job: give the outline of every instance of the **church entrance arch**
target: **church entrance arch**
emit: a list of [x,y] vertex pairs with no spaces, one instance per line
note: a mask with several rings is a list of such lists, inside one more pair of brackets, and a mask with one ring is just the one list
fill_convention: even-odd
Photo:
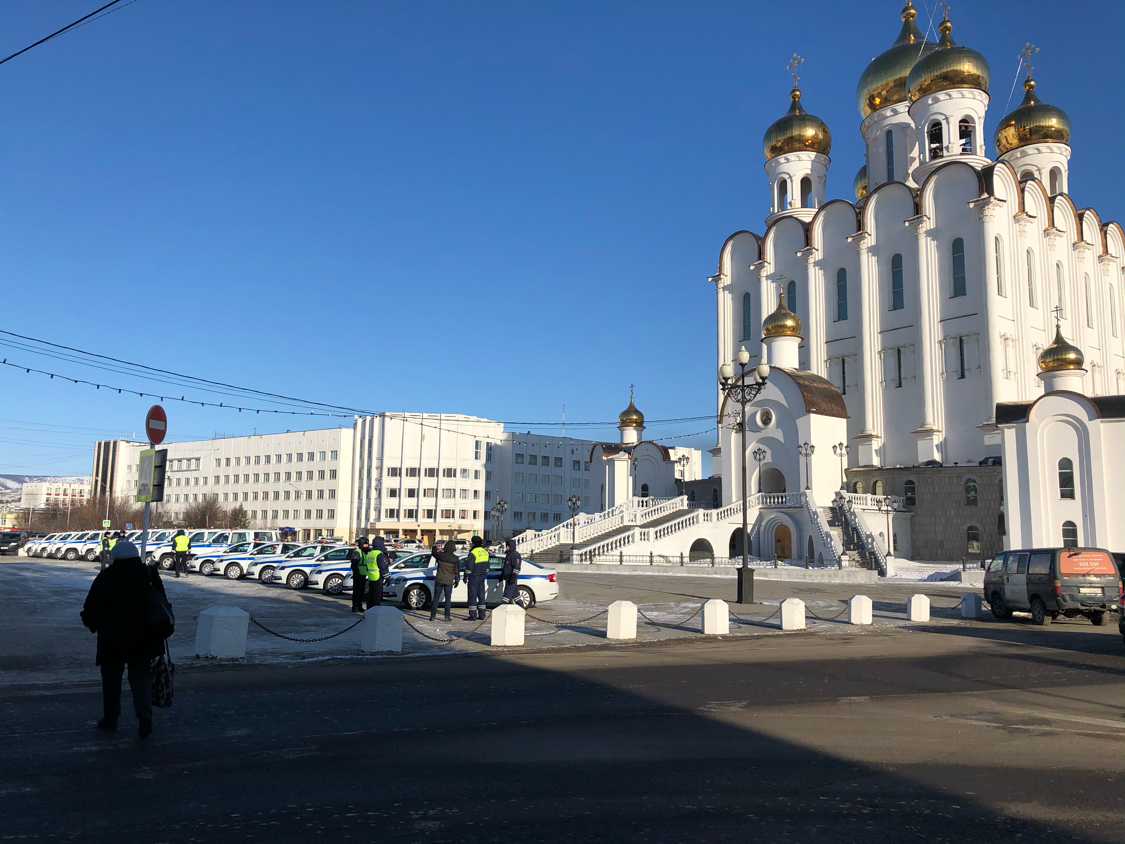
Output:
[[774,555],[776,559],[781,560],[791,559],[793,555],[793,551],[792,532],[788,525],[781,523],[776,526],[774,533]]
[[728,556],[733,558],[742,556],[744,547],[742,542],[743,534],[741,526],[731,533],[728,548]]
[[774,467],[768,467],[762,470],[761,489],[762,493],[782,493],[786,492],[786,483],[784,474],[778,469]]
[[714,559],[714,552],[711,544],[708,540],[700,538],[694,541],[689,550],[689,562],[696,562],[702,560]]

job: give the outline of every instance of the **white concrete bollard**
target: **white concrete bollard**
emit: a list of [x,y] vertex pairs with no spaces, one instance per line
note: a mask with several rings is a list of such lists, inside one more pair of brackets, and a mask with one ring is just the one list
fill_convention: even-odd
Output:
[[635,604],[629,601],[619,600],[611,604],[608,609],[607,639],[620,640],[630,640],[637,638],[637,608]]
[[781,630],[798,630],[806,628],[805,609],[805,605],[802,600],[795,598],[784,599],[781,605]]
[[727,603],[720,599],[710,599],[703,604],[701,615],[701,632],[706,635],[729,635],[729,609]]
[[930,619],[930,601],[928,597],[924,595],[917,594],[912,596],[908,601],[907,608],[908,619],[913,622],[928,622]]
[[524,645],[525,611],[520,606],[513,604],[505,604],[496,608],[491,614],[491,628],[490,645],[507,647],[520,646]]
[[862,595],[856,595],[851,598],[848,603],[848,623],[854,625],[872,625],[872,602],[869,597]]
[[249,614],[238,607],[212,607],[199,612],[195,649],[197,655],[224,658],[243,658],[246,653],[246,646]]
[[961,618],[972,619],[977,619],[981,617],[982,613],[982,598],[980,594],[976,593],[964,593],[961,595],[960,612]]
[[363,617],[361,647],[364,652],[401,652],[403,640],[403,613],[394,606],[376,606],[366,611]]

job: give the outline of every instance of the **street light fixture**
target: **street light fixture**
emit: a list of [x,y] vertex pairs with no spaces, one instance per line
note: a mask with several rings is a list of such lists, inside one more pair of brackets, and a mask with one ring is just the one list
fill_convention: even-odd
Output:
[[720,366],[718,377],[720,388],[725,397],[739,406],[739,417],[735,429],[741,432],[741,449],[742,533],[742,565],[738,571],[737,602],[741,604],[754,603],[753,572],[749,569],[748,554],[748,528],[746,442],[746,409],[758,396],[765,387],[770,369],[767,364],[761,363],[755,368],[756,382],[746,383],[747,367],[751,355],[741,346],[736,358],[740,371],[738,378],[734,378],[732,363],[725,363]]
[[887,519],[887,532],[886,539],[887,557],[893,557],[893,532],[892,518],[898,507],[897,502],[889,496],[884,496],[878,503],[878,509],[882,512],[886,513]]
[[840,467],[841,485],[840,489],[846,491],[845,465],[847,456],[850,451],[850,446],[842,442],[833,446],[833,452],[840,460]]
[[572,515],[572,544],[571,553],[573,562],[573,550],[576,543],[576,517],[582,505],[582,501],[579,495],[573,495],[566,501]]
[[499,511],[500,521],[500,525],[499,532],[501,538],[502,536],[504,515],[508,508],[508,502],[500,497],[495,506]]
[[762,486],[761,463],[767,458],[767,452],[764,447],[758,446],[752,453],[752,458],[760,465],[757,471],[758,483],[758,493],[762,494]]
[[805,476],[806,482],[805,489],[807,492],[810,488],[810,462],[812,454],[815,452],[815,446],[807,442],[798,445],[798,453],[805,458]]

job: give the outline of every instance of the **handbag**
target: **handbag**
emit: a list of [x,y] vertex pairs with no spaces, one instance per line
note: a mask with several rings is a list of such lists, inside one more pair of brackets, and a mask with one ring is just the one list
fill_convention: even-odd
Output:
[[150,666],[152,685],[152,706],[159,708],[169,708],[173,702],[175,667],[170,657],[167,642],[165,642],[165,653],[152,659]]

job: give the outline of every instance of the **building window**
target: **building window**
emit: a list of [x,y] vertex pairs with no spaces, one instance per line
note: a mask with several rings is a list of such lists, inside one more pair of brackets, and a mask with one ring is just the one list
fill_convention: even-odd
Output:
[[840,268],[837,273],[836,280],[836,299],[837,321],[843,321],[848,319],[847,288],[847,276],[846,269]]
[[973,131],[974,123],[968,118],[962,118],[958,124],[959,132],[960,154],[973,154]]
[[791,312],[796,313],[797,311],[797,286],[795,281],[790,281],[787,286],[787,307]]
[[853,493],[863,495],[865,489],[864,485],[862,481],[856,480],[853,485]]
[[717,487],[712,489],[712,505],[714,508],[718,508],[720,503],[719,498],[719,491]]
[[1088,328],[1093,328],[1092,306],[1091,295],[1091,287],[1089,274],[1084,274],[1084,289],[1085,307],[1086,323]]
[[516,453],[514,456],[514,464],[524,464],[524,454],[520,453]]
[[788,207],[788,187],[787,180],[783,178],[778,181],[777,192],[777,201],[776,212],[785,211]]
[[[411,478],[418,478],[418,467],[406,467],[406,477]],[[323,478],[323,471],[320,476]]]
[[754,333],[752,319],[752,298],[750,293],[745,293],[742,298],[742,340],[754,340]]
[[572,460],[572,471],[581,471],[581,460]]
[[997,294],[1002,297],[1006,297],[1005,287],[1003,277],[1002,248],[1002,240],[998,235],[994,240],[996,281],[997,289]]
[[442,468],[442,478],[456,478],[456,470],[453,468]]
[[481,440],[474,440],[474,459],[479,461],[481,458]]
[[841,373],[841,395],[846,395],[847,378],[846,375],[846,357],[842,356],[840,359]]
[[801,203],[801,207],[806,208],[812,207],[811,197],[812,191],[812,183],[810,177],[803,177],[800,183]]
[[904,309],[903,272],[903,260],[901,254],[894,254],[891,260],[891,310]]
[[893,131],[888,130],[886,134],[886,141],[887,181],[891,182],[895,181],[894,159],[894,152]]
[[913,480],[906,480],[904,484],[904,504],[907,506],[916,506],[917,499],[916,490],[916,482]]
[[981,537],[980,528],[971,524],[966,530],[966,550],[968,555],[980,555],[981,551]]
[[943,130],[940,122],[936,121],[930,125],[928,132],[928,142],[929,160],[935,160],[943,156],[944,150]]
[[[331,450],[329,459],[334,461],[338,459],[338,450]],[[267,461],[268,463],[268,458]]]
[[966,375],[965,338],[962,336],[958,338],[958,379],[964,379]]
[[872,495],[878,496],[882,496],[884,493],[884,488],[883,484],[881,480],[875,480],[872,485]]
[[486,462],[492,462],[493,458],[493,442],[486,442],[486,456],[485,458]]
[[1061,320],[1066,318],[1063,276],[1063,271],[1061,263],[1056,263],[1056,284],[1057,300],[1058,316]]
[[1069,520],[1062,523],[1062,531],[1063,547],[1069,548],[1073,548],[1078,546],[1077,526],[1074,522]]
[[1027,262],[1027,272],[1028,302],[1030,307],[1034,308],[1038,308],[1035,292],[1034,263],[1034,259],[1033,252],[1029,249],[1026,256]]
[[429,478],[434,478],[438,477],[438,472],[436,467],[426,467],[424,470],[424,477]]
[[951,253],[952,259],[953,297],[966,296],[966,285],[965,252],[963,239],[958,237],[953,240]]
[[643,498],[649,497],[649,488],[648,484],[641,484],[640,496]]
[[895,384],[896,388],[901,388],[903,384],[902,348],[897,346],[895,350],[896,360],[896,380]]
[[388,467],[386,470],[386,477],[401,477],[401,467]]
[[1051,168],[1049,175],[1049,180],[1050,194],[1053,196],[1062,192],[1062,186],[1061,171],[1057,168]]
[[1063,457],[1059,460],[1058,465],[1059,495],[1061,499],[1075,500],[1075,489],[1073,464],[1070,458]]
[[972,478],[969,478],[964,481],[964,501],[966,506],[978,506],[978,481]]
[[303,462],[304,457],[304,453],[296,453],[296,462]]

